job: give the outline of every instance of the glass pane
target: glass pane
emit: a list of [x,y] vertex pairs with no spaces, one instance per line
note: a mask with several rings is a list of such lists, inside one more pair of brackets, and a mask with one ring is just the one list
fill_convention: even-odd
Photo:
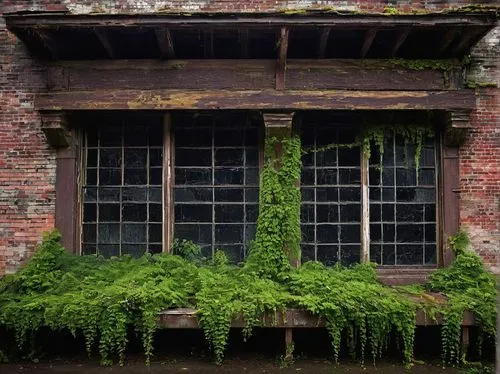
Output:
[[146,243],[146,230],[147,224],[127,223],[122,225],[122,242],[127,243]]
[[176,204],[174,210],[175,222],[212,222],[212,205],[186,204]]
[[141,149],[137,149],[133,148],[131,149],[127,149],[125,153],[125,168],[146,168],[147,166],[147,154],[148,152],[147,148]]

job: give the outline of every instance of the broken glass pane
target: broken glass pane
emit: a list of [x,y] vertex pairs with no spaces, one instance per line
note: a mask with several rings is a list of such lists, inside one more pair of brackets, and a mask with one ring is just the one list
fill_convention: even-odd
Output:
[[397,242],[402,243],[421,242],[423,239],[423,225],[417,224],[398,224],[396,227]]
[[337,169],[317,169],[317,185],[332,185],[337,184]]
[[147,155],[148,151],[147,148],[141,149],[131,148],[133,149],[126,149],[124,157],[125,159],[125,168],[131,168],[129,169],[138,168],[147,168]]
[[176,166],[194,166],[198,167],[203,166],[212,166],[212,151],[210,148],[206,149],[190,149],[176,148],[175,155],[175,160]]
[[244,220],[243,205],[216,205],[214,209],[215,209],[215,221],[218,222],[232,223],[243,222]]
[[175,214],[174,214],[176,222],[212,222],[212,205],[190,204],[176,204],[174,210]]
[[147,224],[126,223],[122,225],[122,243],[146,243],[146,232]]
[[162,204],[149,204],[149,221],[152,222],[162,222],[162,218],[163,213],[162,208]]
[[244,154],[243,149],[215,149],[215,166],[243,166]]
[[423,245],[411,245],[405,244],[403,245],[397,245],[396,248],[397,257],[396,260],[398,265],[423,264]]
[[212,189],[202,188],[180,188],[176,187],[174,191],[174,197],[176,202],[211,202],[213,198],[212,193]]
[[175,167],[175,183],[178,185],[211,185],[212,179],[212,170],[208,168],[196,168],[188,169]]
[[120,241],[120,223],[98,223],[98,243],[109,244],[116,243],[117,245]]
[[243,243],[243,225],[215,224],[215,240],[216,246],[222,244]]
[[112,167],[117,168],[121,167],[121,148],[115,149],[110,149],[102,148],[100,149],[99,158],[99,165],[101,168],[106,167]]
[[93,203],[85,203],[84,205],[83,214],[83,218],[84,222],[96,222],[97,220],[97,205]]
[[156,168],[150,168],[149,175],[149,184],[152,185],[162,185],[163,180],[163,176],[162,172],[163,172],[162,168],[154,167]]

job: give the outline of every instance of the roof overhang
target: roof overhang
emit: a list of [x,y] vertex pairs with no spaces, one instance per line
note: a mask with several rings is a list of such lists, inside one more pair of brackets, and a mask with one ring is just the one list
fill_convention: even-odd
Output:
[[361,14],[353,13],[343,14],[322,12],[290,15],[282,14],[223,14],[219,13],[201,14],[97,15],[78,15],[62,13],[45,13],[5,14],[7,27],[26,43],[31,52],[43,59],[72,60],[109,58],[113,59],[174,58],[188,59],[193,58],[276,58],[279,54],[279,44],[285,30],[288,36],[287,58],[384,58],[435,59],[460,57],[468,53],[473,45],[497,23],[497,8],[489,8],[480,12],[470,11],[411,15]]

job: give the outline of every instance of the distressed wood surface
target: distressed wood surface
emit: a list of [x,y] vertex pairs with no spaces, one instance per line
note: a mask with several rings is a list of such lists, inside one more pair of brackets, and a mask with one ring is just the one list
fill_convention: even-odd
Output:
[[180,27],[201,26],[216,26],[220,28],[233,28],[237,26],[251,27],[297,25],[314,26],[337,26],[357,28],[362,27],[388,27],[392,28],[398,26],[444,26],[449,25],[472,26],[494,26],[496,21],[495,9],[493,6],[489,13],[485,10],[480,14],[452,14],[402,15],[395,17],[388,17],[384,15],[351,14],[347,15],[332,14],[311,16],[304,15],[292,16],[273,14],[221,14],[217,17],[189,16],[162,14],[139,15],[135,14],[125,15],[111,15],[107,14],[99,15],[58,14],[54,13],[48,14],[4,14],[8,27],[25,27],[44,28],[67,27],[130,27],[134,26],[153,27],[158,27],[163,25]]
[[45,111],[72,110],[162,110],[199,109],[215,110],[224,109],[252,109],[259,110],[272,109],[295,110],[459,110],[474,109],[476,101],[473,90],[439,91],[359,91],[337,90],[286,90],[282,91],[270,90],[149,90],[105,90],[59,92],[38,94],[35,99],[35,109]]
[[[76,61],[60,62],[51,64],[48,71],[48,88],[52,91],[106,89],[234,89],[242,90],[275,88],[275,74],[280,69],[275,60],[171,60],[167,61],[149,60],[118,60],[114,61],[104,60],[95,61]],[[456,89],[461,86],[461,66],[458,60],[442,60],[450,65],[450,70],[444,71],[439,69],[425,68],[420,69],[410,68],[397,60],[299,60],[287,59],[286,67],[279,73],[283,74],[282,89],[347,89],[370,90],[441,90]]]
[[[306,310],[289,308],[282,312],[263,314],[260,321],[262,327],[275,328],[308,328],[325,327],[325,321],[318,316],[312,314]],[[164,311],[159,313],[157,321],[159,326],[163,328],[200,328],[196,314],[196,310],[188,308],[181,308],[177,309]],[[423,309],[418,309],[416,315],[416,323],[420,326],[430,326],[441,325],[443,322],[443,317],[438,313],[435,319],[428,317]],[[472,312],[466,311],[463,315],[462,326],[474,326],[476,322]],[[231,322],[231,327],[236,328],[240,328],[244,327],[244,320],[241,318],[236,318]]]

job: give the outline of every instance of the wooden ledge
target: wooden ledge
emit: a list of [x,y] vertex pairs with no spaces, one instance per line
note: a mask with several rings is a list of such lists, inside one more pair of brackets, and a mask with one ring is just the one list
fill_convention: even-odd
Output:
[[[270,314],[263,314],[260,320],[261,327],[270,328],[318,328],[325,327],[325,321],[320,317],[302,309],[289,308],[283,313],[279,312]],[[162,311],[158,315],[158,324],[161,328],[184,329],[196,329],[201,327],[198,321],[196,309],[188,308],[180,308],[176,309]],[[444,324],[442,315],[437,314],[434,319],[429,317],[423,309],[418,309],[416,315],[416,322],[417,326],[435,326]],[[476,325],[476,321],[474,316],[471,312],[467,311],[463,314],[462,326],[467,327]],[[244,328],[244,320],[241,318],[237,318],[231,322],[231,328]]]

